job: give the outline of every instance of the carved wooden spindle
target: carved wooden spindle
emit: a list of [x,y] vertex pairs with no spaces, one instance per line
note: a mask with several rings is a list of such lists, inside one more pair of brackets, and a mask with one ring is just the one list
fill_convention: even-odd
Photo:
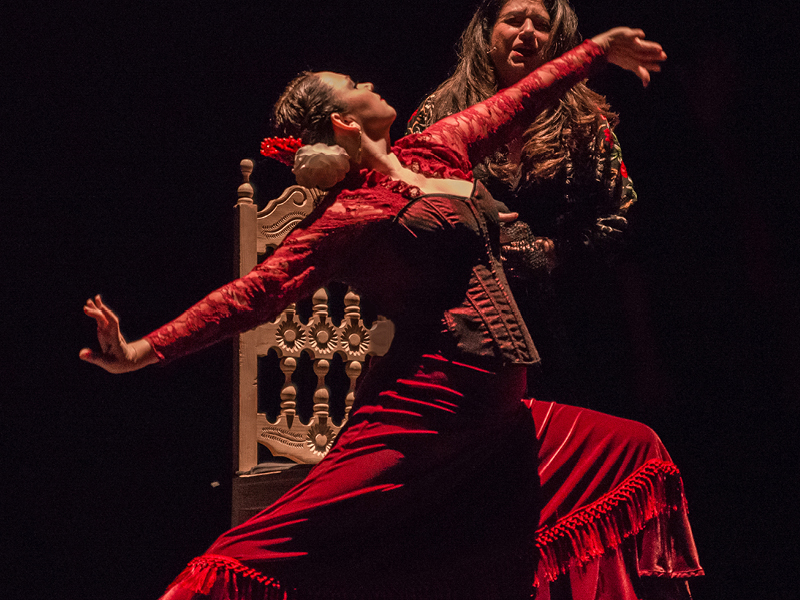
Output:
[[312,296],[313,306],[313,314],[308,326],[310,335],[309,346],[313,353],[313,357],[316,359],[322,358],[331,359],[334,355],[339,338],[339,330],[332,324],[329,314],[328,292],[322,287]]
[[243,179],[243,183],[238,188],[238,203],[243,204],[253,204],[254,189],[250,183],[250,176],[253,170],[253,161],[249,159],[245,159],[240,162],[240,169]]
[[362,365],[360,361],[354,360],[346,363],[345,372],[348,377],[350,382],[348,391],[345,397],[345,420],[348,418],[355,398],[355,389],[357,380],[362,371]]
[[297,367],[297,362],[295,358],[291,357],[284,357],[280,363],[280,368],[285,377],[284,385],[280,392],[281,404],[281,415],[284,417],[287,429],[291,429],[294,418],[296,414],[296,404],[297,390],[292,380],[292,376]]
[[360,320],[361,317],[360,312],[360,296],[350,288],[344,298],[344,307],[345,305],[344,313],[345,319],[351,319]]
[[289,355],[297,357],[305,344],[306,338],[306,332],[305,328],[297,315],[295,303],[291,303],[284,310],[282,315],[278,321],[278,326],[275,335],[275,341],[280,348],[284,356]]
[[293,321],[296,313],[296,303],[289,303],[283,311],[286,316],[286,321]]
[[341,344],[346,353],[349,357],[363,359],[363,354],[366,350],[369,335],[362,323],[360,309],[360,296],[350,289],[344,297],[344,318],[341,329]]
[[320,288],[312,295],[312,307],[314,316],[322,317],[329,315],[328,300],[328,294],[325,288]]
[[308,324],[312,339],[310,341],[315,358],[326,357],[330,357],[336,341],[335,336],[336,333],[330,322],[329,316],[328,293],[324,288],[321,288],[312,295],[312,304],[313,314]]
[[313,406],[314,416],[317,422],[323,425],[327,423],[329,412],[330,391],[324,381],[330,369],[330,361],[326,359],[319,359],[314,362],[313,370],[317,378],[317,385],[313,396],[314,404]]

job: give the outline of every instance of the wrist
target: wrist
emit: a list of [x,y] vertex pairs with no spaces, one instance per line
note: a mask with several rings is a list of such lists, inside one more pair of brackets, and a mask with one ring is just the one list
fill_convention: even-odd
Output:
[[584,43],[591,47],[595,47],[603,51],[603,52],[607,52],[610,45],[610,40],[607,33],[602,33],[587,39],[586,39]]
[[131,357],[130,357],[135,369],[142,368],[149,365],[157,363],[159,360],[150,343],[144,337],[129,344],[129,348],[131,352]]

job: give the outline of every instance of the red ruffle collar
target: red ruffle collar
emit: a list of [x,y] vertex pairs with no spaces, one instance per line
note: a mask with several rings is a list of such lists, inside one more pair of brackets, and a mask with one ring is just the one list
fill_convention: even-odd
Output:
[[[403,147],[407,137],[403,139],[391,149],[404,166],[427,177],[442,179],[447,178],[473,181],[472,173],[459,168],[450,166],[454,162],[464,162],[458,160],[455,154],[448,147],[438,144],[421,147],[416,145],[409,147]],[[365,188],[380,187],[409,199],[420,197],[424,194],[418,187],[371,169],[361,169],[356,176],[349,176],[343,183],[346,188],[360,187]]]

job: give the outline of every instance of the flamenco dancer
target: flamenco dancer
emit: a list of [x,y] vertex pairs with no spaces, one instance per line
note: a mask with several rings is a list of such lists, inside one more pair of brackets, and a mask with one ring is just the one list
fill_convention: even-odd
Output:
[[[654,474],[675,468],[660,438],[646,425],[579,407],[603,404],[624,394],[614,378],[614,341],[621,323],[608,296],[611,265],[626,243],[630,211],[637,199],[613,127],[618,120],[605,99],[580,81],[536,114],[529,114],[521,136],[506,138],[496,151],[474,165],[473,176],[483,182],[504,211],[514,211],[518,218],[501,226],[501,253],[508,282],[542,360],[528,371],[528,399],[537,428],[538,472],[543,500],[536,539],[543,556],[537,576],[537,599],[567,599],[688,597],[686,579],[703,574],[697,563],[655,562],[655,555],[641,552],[658,520],[651,521],[635,536],[605,536],[592,525],[576,536],[576,527],[597,521],[596,514],[607,509],[608,496],[642,483]],[[452,75],[422,102],[408,123],[408,133],[422,132],[433,123],[488,98],[500,89],[513,85],[547,62],[580,43],[577,17],[568,0],[482,0],[459,41],[459,60]],[[607,461],[612,453],[617,455],[616,466],[598,477],[598,456]],[[681,510],[668,518],[687,521]]]
[[[510,293],[499,261],[499,218],[495,203],[480,183],[471,181],[471,157],[489,152],[521,119],[608,61],[633,71],[646,83],[665,57],[660,45],[645,41],[640,30],[617,28],[593,38],[492,98],[391,146],[388,132],[396,112],[366,85],[336,73],[307,73],[292,81],[274,109],[280,131],[303,139],[294,165],[299,181],[318,179],[319,154],[327,154],[330,191],[312,214],[290,234],[276,252],[247,275],[216,290],[171,323],[130,344],[120,335],[118,319],[97,296],[83,310],[97,321],[100,352],[82,349],[80,357],[116,374],[175,359],[275,318],[284,307],[334,279],[349,283],[371,298],[380,312],[393,320],[398,333],[388,354],[364,380],[348,422],[330,452],[299,485],[252,519],[222,535],[204,554],[193,560],[162,597],[170,600],[209,597],[216,599],[412,598],[507,599],[530,597],[538,555],[533,536],[538,506],[533,418],[522,400],[526,367],[539,359]],[[675,510],[684,500],[679,490]]]

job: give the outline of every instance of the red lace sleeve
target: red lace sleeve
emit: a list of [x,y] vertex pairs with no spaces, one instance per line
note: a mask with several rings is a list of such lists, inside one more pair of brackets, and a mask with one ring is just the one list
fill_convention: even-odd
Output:
[[146,336],[160,360],[168,361],[196,351],[276,318],[287,305],[309,295],[336,277],[342,264],[346,264],[370,224],[393,217],[392,211],[371,200],[367,191],[358,190],[354,192],[341,192],[334,202],[327,202],[295,229],[269,258],[257,266],[247,275],[216,290],[174,320]]
[[605,51],[590,39],[560,57],[542,66],[513,86],[500,91],[489,99],[439,121],[421,133],[409,136],[398,142],[399,148],[411,144],[444,145],[473,164],[491,152],[497,144],[509,139],[508,128],[515,125],[518,117],[524,117],[529,121],[531,116],[559,97],[573,85],[589,76],[591,70],[605,63]]

